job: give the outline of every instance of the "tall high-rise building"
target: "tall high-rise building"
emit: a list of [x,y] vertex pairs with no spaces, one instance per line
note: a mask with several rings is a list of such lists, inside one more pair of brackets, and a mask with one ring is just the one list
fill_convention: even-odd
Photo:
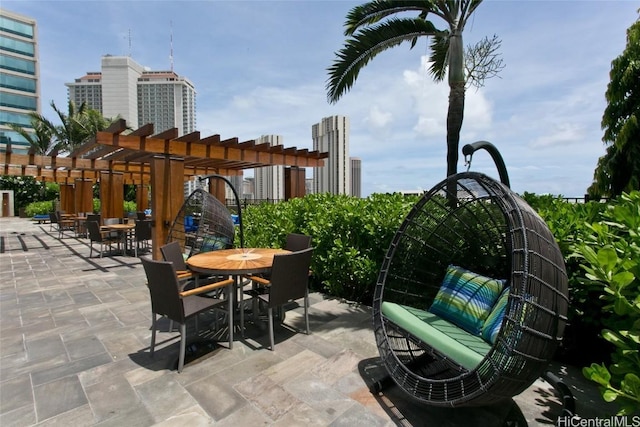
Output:
[[349,141],[350,123],[348,117],[338,115],[329,117],[323,118],[321,122],[312,126],[313,149],[322,152],[328,152],[329,157],[325,161],[324,167],[314,168],[314,186],[313,193],[326,193],[351,195],[351,180],[350,175],[351,167],[349,155]]
[[[254,169],[254,199],[269,199],[282,200],[285,198],[284,169],[284,165],[278,165],[274,166],[268,166]],[[256,140],[256,144],[268,143],[272,146],[283,145],[283,137],[280,135],[264,135]]]
[[351,194],[352,196],[360,198],[362,193],[361,188],[361,174],[362,162],[360,158],[356,157],[350,157],[351,177]]
[[112,118],[119,116],[125,119],[131,128],[141,127],[149,123],[154,123],[154,131],[157,133],[176,127],[180,136],[196,131],[196,93],[193,83],[186,78],[178,75],[173,71],[149,71],[129,57],[105,55],[101,58],[101,72],[90,72],[71,83],[67,83],[69,99],[79,105],[84,101],[88,107],[100,111],[105,117]]
[[[229,181],[235,190],[237,194],[239,199],[243,198],[244,177],[242,173],[241,175],[234,175],[226,177]],[[227,183],[225,191],[225,197],[230,200],[234,200],[234,194],[232,190]]]
[[11,129],[10,124],[14,124],[23,128],[28,132],[32,132],[29,114],[32,112],[41,113],[40,96],[38,46],[37,25],[34,19],[8,11],[0,8],[0,150],[5,150],[7,142],[11,142],[13,151],[26,152],[29,147],[29,142],[18,133]]

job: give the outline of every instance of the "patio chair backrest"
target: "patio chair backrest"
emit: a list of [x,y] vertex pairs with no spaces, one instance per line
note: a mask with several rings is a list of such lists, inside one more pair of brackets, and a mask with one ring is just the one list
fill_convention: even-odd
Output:
[[102,242],[104,239],[102,234],[100,231],[100,227],[97,221],[91,221],[87,220],[86,225],[89,237],[90,240],[96,242]]
[[170,262],[174,265],[176,270],[188,270],[184,259],[183,252],[178,241],[173,241],[166,244],[160,248],[164,261]]
[[179,285],[178,280],[171,262],[161,261],[144,258],[140,258],[146,274],[150,293],[153,313],[167,316],[171,320],[181,323],[185,321],[183,302],[179,294]]
[[285,249],[291,251],[299,251],[311,247],[311,236],[300,234],[293,233],[289,233],[286,237]]
[[135,224],[135,235],[136,241],[140,241],[149,240],[152,238],[152,234],[151,221],[149,220],[137,220]]
[[277,307],[291,300],[306,297],[309,275],[309,269],[314,248],[308,248],[300,251],[274,256],[273,265],[270,278],[269,303],[269,307]]

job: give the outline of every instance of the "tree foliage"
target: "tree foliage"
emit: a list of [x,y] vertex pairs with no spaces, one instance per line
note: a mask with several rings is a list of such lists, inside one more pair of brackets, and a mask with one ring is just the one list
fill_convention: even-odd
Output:
[[[497,74],[503,66],[497,52],[500,43],[497,37],[484,40],[471,49],[473,53],[471,62],[466,61],[463,47],[462,34],[468,19],[483,0],[409,0],[405,1],[385,0],[375,0],[352,8],[346,18],[344,34],[347,38],[342,49],[336,52],[336,59],[328,69],[329,75],[327,86],[329,102],[334,103],[353,86],[361,70],[379,53],[406,42],[413,48],[420,37],[431,37],[430,48],[430,64],[429,72],[437,83],[448,77],[450,90],[447,123],[447,176],[457,172],[459,138],[463,120],[466,78],[476,86],[481,86],[483,79]],[[439,28],[429,20],[432,16],[444,20],[445,27]],[[418,13],[412,18],[410,13]]]
[[18,215],[20,209],[25,207],[29,204],[33,202],[52,200],[56,198],[59,193],[59,185],[52,183],[43,183],[30,176],[14,176],[2,175],[0,178],[0,190],[13,190],[14,194],[14,215]]
[[19,133],[29,142],[31,150],[36,154],[41,155],[56,154],[60,152],[69,152],[86,142],[91,138],[95,136],[97,132],[105,129],[115,120],[104,117],[99,111],[87,107],[83,102],[78,108],[72,100],[68,102],[66,112],[57,107],[54,101],[49,104],[58,117],[60,124],[56,124],[44,116],[34,112],[30,114],[30,129],[15,125],[11,125],[12,129]]
[[601,125],[604,131],[603,141],[607,146],[605,155],[600,158],[594,173],[594,181],[587,191],[592,196],[607,196],[612,197],[620,195],[624,191],[640,190],[640,20],[636,20],[627,31],[627,46],[621,55],[612,61],[609,84],[606,93],[608,104],[604,112]]
[[10,127],[24,138],[30,144],[30,150],[36,155],[46,155],[57,147],[54,138],[54,132],[55,126],[45,118],[36,112],[32,112],[29,114],[30,124],[34,132],[30,132],[24,128],[15,124],[9,124]]

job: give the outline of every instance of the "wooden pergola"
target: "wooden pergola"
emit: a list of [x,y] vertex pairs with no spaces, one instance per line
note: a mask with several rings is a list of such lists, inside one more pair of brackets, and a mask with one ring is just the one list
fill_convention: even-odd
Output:
[[[119,120],[104,131],[98,132],[95,138],[63,157],[54,152],[46,156],[35,155],[32,150],[27,154],[13,153],[9,144],[5,152],[0,152],[0,166],[4,175],[31,176],[41,180],[60,183],[60,208],[70,212],[87,212],[92,210],[93,184],[100,181],[101,217],[123,217],[124,183],[137,186],[137,204],[141,209],[148,205],[152,210],[152,226],[153,258],[160,258],[159,247],[164,243],[173,220],[184,202],[184,181],[196,176],[217,174],[224,176],[239,175],[242,170],[273,165],[289,166],[285,186],[290,189],[289,196],[304,195],[304,167],[323,167],[323,160],[328,154],[294,147],[272,146],[268,143],[258,144],[253,140],[241,142],[235,137],[223,140],[218,133],[201,139],[200,132],[194,132],[180,137],[176,128],[154,135],[153,125],[149,124],[128,133],[125,120]],[[224,181],[210,180],[209,191],[221,200],[225,199]],[[151,204],[147,198],[151,189]]]

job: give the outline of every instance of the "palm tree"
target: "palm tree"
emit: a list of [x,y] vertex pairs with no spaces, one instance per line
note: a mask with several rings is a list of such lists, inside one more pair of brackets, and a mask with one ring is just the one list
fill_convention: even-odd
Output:
[[67,113],[60,110],[52,100],[50,104],[62,124],[56,125],[43,116],[34,112],[30,113],[30,122],[33,133],[19,126],[12,125],[11,127],[28,141],[36,154],[46,155],[54,151],[65,151],[70,152],[87,141],[91,137],[95,136],[97,132],[105,129],[115,120],[106,118],[98,111],[87,107],[84,101],[78,109],[73,101],[69,101]]
[[85,110],[84,114],[76,119],[79,126],[83,129],[85,134],[89,137],[95,136],[97,132],[107,129],[114,121],[118,120],[122,117],[119,115],[114,119],[106,118],[97,110],[89,108]]
[[29,144],[34,154],[39,155],[46,155],[55,149],[57,145],[54,140],[54,131],[55,127],[52,123],[42,116],[35,112],[29,114],[30,118],[30,122],[33,132],[29,132],[24,128],[15,124],[9,124],[10,127],[24,138]]
[[[457,170],[459,140],[463,119],[465,96],[465,68],[462,35],[466,22],[483,0],[411,0],[405,1],[383,0],[374,0],[351,9],[346,18],[345,34],[348,38],[343,48],[336,53],[337,58],[328,69],[329,75],[327,86],[329,103],[334,103],[352,87],[361,69],[379,53],[408,41],[413,49],[420,36],[432,37],[430,48],[430,73],[436,82],[443,81],[448,71],[448,81],[450,89],[447,119],[447,175],[455,174]],[[426,19],[431,15],[441,18],[448,27],[440,30],[431,22]],[[412,18],[404,15],[408,12],[418,12],[418,16]]]
[[62,112],[56,105],[54,101],[51,101],[50,105],[57,114],[61,124],[55,127],[55,134],[61,149],[67,151],[71,151],[78,146],[85,142],[91,136],[81,124],[81,117],[85,114],[88,109],[84,101],[78,108],[73,101],[69,100],[67,107],[67,113]]

